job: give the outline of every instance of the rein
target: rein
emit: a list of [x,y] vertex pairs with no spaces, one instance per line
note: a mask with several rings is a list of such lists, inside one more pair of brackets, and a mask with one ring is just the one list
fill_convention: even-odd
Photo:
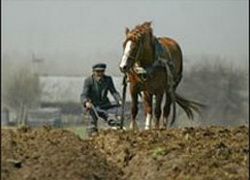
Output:
[[134,58],[134,63],[136,66],[131,69],[132,72],[138,75],[140,75],[139,77],[143,83],[144,82],[146,81],[146,76],[147,72],[144,68],[140,67],[140,61],[138,61],[139,58],[143,51],[143,44],[144,46],[143,40],[145,39],[141,39],[140,42],[138,49],[138,50],[135,57],[132,57],[133,60]]
[[139,62],[138,61],[138,59],[142,52],[143,46],[143,40],[144,39],[140,40],[140,42],[138,50],[136,56],[134,60],[135,60],[135,63]]
[[125,108],[126,95],[127,81],[127,75],[125,72],[123,79],[123,85],[122,100],[122,105],[121,120],[120,129],[123,129],[124,124]]
[[135,63],[138,63],[139,62],[138,59],[140,56],[142,52],[143,47],[144,43],[143,45],[143,39],[141,39],[140,42],[138,49],[138,50],[135,57],[131,56],[129,56],[129,58],[134,60]]

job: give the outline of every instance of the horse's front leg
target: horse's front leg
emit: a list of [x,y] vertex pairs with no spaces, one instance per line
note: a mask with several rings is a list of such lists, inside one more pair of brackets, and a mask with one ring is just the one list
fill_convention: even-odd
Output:
[[131,109],[131,113],[132,119],[130,125],[130,129],[134,130],[138,130],[139,129],[137,124],[136,122],[136,118],[138,111],[138,93],[139,93],[135,85],[131,83],[130,86],[130,90],[132,101]]
[[145,112],[146,116],[145,125],[145,130],[151,129],[152,121],[152,94],[148,93],[149,92],[144,92],[144,96],[143,97]]
[[163,93],[159,93],[155,95],[157,96],[156,97],[155,101],[156,99],[154,111],[155,117],[155,124],[154,128],[157,129],[161,128],[160,127],[159,123],[161,116],[162,111],[161,110],[161,106],[163,97]]

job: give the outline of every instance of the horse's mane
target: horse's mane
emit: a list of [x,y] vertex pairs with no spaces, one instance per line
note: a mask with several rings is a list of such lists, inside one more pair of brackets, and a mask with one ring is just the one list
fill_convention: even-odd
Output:
[[144,22],[143,24],[139,25],[138,25],[133,29],[129,32],[128,37],[128,39],[132,39],[133,41],[137,41],[143,36],[148,34],[152,36],[152,32],[151,23],[153,22]]

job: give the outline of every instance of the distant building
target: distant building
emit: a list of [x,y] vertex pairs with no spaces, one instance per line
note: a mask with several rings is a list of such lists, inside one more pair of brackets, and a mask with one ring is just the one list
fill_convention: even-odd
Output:
[[32,109],[28,110],[27,115],[27,120],[26,122],[28,126],[35,127],[41,127],[45,125],[48,125],[54,127],[61,127],[61,110],[58,108],[38,108],[36,109]]

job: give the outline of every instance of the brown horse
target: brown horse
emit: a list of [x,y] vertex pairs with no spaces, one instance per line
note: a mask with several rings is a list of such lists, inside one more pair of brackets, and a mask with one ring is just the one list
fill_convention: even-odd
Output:
[[[164,127],[167,127],[168,121],[168,117],[170,113],[171,104],[173,104],[174,115],[175,117],[175,101],[184,109],[188,116],[192,118],[193,114],[192,110],[197,110],[196,103],[185,99],[176,94],[175,91],[182,77],[183,62],[181,49],[177,42],[172,39],[166,37],[156,38],[153,34],[151,26],[151,22],[146,22],[141,25],[136,26],[133,30],[126,29],[126,38],[123,45],[124,51],[120,65],[121,72],[128,74],[130,85],[130,90],[132,101],[131,113],[132,117],[132,121],[130,125],[131,129],[138,129],[136,121],[136,116],[138,112],[138,95],[143,91],[143,101],[145,109],[146,117],[145,129],[150,129],[152,120],[153,108],[153,96],[155,96],[155,105],[154,109],[155,121],[155,127],[157,130],[160,126],[159,121],[162,113],[161,106],[163,97],[165,93],[165,102],[163,115],[164,119],[163,123]],[[174,121],[174,117],[171,123],[171,125]]]

